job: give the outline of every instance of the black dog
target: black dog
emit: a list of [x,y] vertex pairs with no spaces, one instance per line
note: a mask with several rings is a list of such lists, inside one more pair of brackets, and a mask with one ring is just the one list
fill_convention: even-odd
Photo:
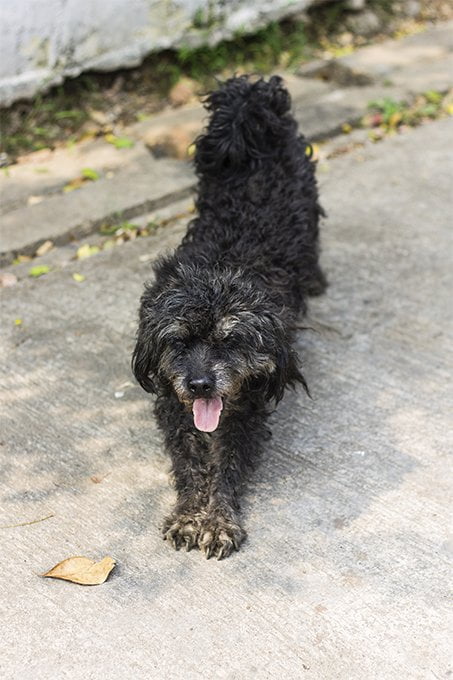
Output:
[[309,144],[297,133],[297,125],[290,113],[290,98],[279,77],[253,82],[245,76],[230,79],[208,97],[206,107],[212,114],[205,134],[197,139],[195,161],[199,182],[197,208],[199,216],[191,222],[184,240],[172,256],[161,258],[155,266],[155,282],[147,286],[141,300],[139,330],[133,357],[134,375],[145,390],[157,393],[155,412],[170,454],[178,498],[174,511],[165,522],[164,535],[176,548],[197,546],[208,556],[227,557],[246,537],[238,518],[240,489],[270,433],[266,426],[270,401],[279,402],[286,386],[300,382],[307,390],[292,344],[298,315],[306,309],[304,297],[323,292],[326,283],[318,264],[318,219],[321,213]]

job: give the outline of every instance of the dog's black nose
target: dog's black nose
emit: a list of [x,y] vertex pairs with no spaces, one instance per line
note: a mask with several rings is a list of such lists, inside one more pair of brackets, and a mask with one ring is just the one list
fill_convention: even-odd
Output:
[[196,397],[203,398],[207,398],[211,397],[214,387],[214,380],[207,376],[202,377],[190,379],[188,382],[188,386],[191,393]]

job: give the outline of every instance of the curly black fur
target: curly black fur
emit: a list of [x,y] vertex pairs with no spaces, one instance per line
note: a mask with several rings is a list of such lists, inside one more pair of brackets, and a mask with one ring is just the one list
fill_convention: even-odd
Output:
[[186,236],[173,255],[159,259],[155,266],[155,282],[147,285],[141,300],[140,319],[132,366],[137,379],[146,391],[157,393],[155,412],[171,457],[178,499],[175,509],[164,525],[164,536],[177,548],[198,546],[208,556],[223,558],[239,547],[245,535],[238,518],[240,489],[269,434],[266,424],[270,401],[279,402],[286,386],[300,382],[307,388],[292,346],[297,316],[306,310],[305,296],[322,292],[326,283],[318,264],[318,220],[321,213],[308,142],[297,133],[297,124],[290,113],[290,98],[279,77],[255,81],[243,76],[232,78],[207,98],[206,108],[212,113],[206,132],[197,139],[195,163],[199,181],[197,208],[199,216],[190,223]]

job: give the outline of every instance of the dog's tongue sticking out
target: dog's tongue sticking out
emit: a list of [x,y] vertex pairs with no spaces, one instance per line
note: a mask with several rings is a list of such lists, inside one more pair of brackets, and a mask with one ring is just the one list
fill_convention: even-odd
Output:
[[222,400],[219,396],[214,398],[208,399],[197,398],[193,403],[194,424],[197,429],[204,432],[213,432],[217,428],[223,406]]

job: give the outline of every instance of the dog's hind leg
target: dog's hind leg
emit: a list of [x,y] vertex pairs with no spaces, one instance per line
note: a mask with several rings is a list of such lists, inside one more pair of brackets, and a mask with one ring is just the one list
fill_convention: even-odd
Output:
[[310,272],[310,276],[305,286],[305,291],[307,295],[312,296],[318,296],[324,293],[328,285],[327,280],[319,264],[315,264]]

